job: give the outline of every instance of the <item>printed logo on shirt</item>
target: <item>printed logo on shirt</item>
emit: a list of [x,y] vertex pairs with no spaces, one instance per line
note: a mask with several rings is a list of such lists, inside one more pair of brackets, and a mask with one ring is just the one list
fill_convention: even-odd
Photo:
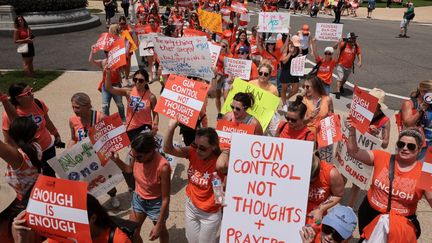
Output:
[[136,113],[138,111],[141,109],[144,109],[145,107],[145,102],[143,102],[141,101],[141,97],[134,96],[130,96],[130,100],[129,107],[132,107]]
[[322,64],[319,68],[319,71],[322,72],[330,72],[330,66],[322,66]]
[[78,134],[77,139],[78,141],[82,141],[83,139],[87,137],[87,129],[83,128],[79,128],[77,131],[77,136]]
[[193,184],[203,189],[206,189],[209,185],[210,175],[207,171],[203,173],[202,173],[198,171],[193,168],[189,168],[188,171],[188,173],[189,181]]
[[308,195],[309,200],[315,200],[324,199],[325,193],[326,195],[326,191],[325,189],[321,187],[317,188],[313,188],[311,187],[309,191],[309,197]]
[[[416,184],[416,179],[396,177],[396,175],[393,181],[392,196],[395,197],[399,198],[400,200],[411,201],[413,200],[415,195],[414,195]],[[382,190],[389,194],[389,188],[388,169],[384,168],[374,181],[374,186],[375,186],[380,190]]]
[[32,114],[27,117],[31,119],[36,123],[36,124],[38,127],[39,129],[41,122],[42,124],[43,118],[43,117],[39,115],[34,115]]

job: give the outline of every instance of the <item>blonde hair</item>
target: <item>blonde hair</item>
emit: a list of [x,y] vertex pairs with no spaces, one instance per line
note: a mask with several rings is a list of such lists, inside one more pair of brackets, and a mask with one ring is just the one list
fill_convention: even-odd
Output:
[[270,60],[267,59],[263,59],[260,63],[259,68],[258,66],[258,71],[263,67],[269,68],[268,69],[270,74],[272,73],[273,69],[273,67]]
[[420,90],[432,91],[432,80],[424,80],[419,83],[417,90],[413,91],[410,96],[413,98],[417,98],[420,93]]
[[109,31],[107,31],[111,34],[118,35],[120,35],[121,32],[120,27],[118,24],[113,24],[109,26]]
[[91,100],[89,96],[85,93],[81,92],[77,92],[79,93],[75,93],[71,98],[71,102],[74,102],[81,106],[90,106],[91,108]]
[[230,53],[230,48],[228,40],[224,39],[223,38],[220,42],[221,44],[225,44],[226,46],[225,51],[227,52],[225,53]]

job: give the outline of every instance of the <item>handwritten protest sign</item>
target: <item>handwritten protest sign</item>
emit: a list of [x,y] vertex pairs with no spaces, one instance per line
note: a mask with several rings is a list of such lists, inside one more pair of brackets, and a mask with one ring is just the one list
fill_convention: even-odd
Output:
[[126,65],[126,52],[125,43],[123,39],[120,38],[112,44],[108,53],[107,63],[107,67],[111,68],[112,70],[116,70],[121,67]]
[[211,65],[211,60],[209,48],[209,45],[205,37],[188,37],[176,38],[157,36],[154,39],[155,51],[157,54],[163,67],[163,74],[174,74],[188,76],[198,77],[206,80],[211,81],[214,75]]
[[352,100],[350,110],[350,117],[352,121],[354,127],[358,130],[363,134],[368,131],[369,126],[372,119],[377,108],[378,102],[378,98],[375,97],[362,90],[355,85],[354,90],[353,98]]
[[199,8],[198,10],[199,22],[201,26],[209,31],[218,33],[222,33],[222,17],[220,14],[206,11]]
[[320,121],[320,125],[318,129],[317,139],[319,148],[325,147],[332,144],[339,142],[342,138],[341,125],[339,115],[334,114],[325,118]]
[[224,60],[224,71],[225,73],[230,75],[235,78],[239,77],[240,78],[245,80],[249,80],[251,71],[252,61],[250,61],[252,60],[231,58],[225,57]]
[[103,164],[97,155],[89,138],[85,138],[85,139],[53,158],[48,161],[49,165],[53,168],[59,178],[77,181],[83,181],[88,183],[88,189],[89,193],[96,197],[104,194],[114,187],[124,179],[121,171],[114,162],[110,160],[104,165]]
[[248,242],[252,239],[269,239],[265,242],[301,242],[299,231],[305,222],[313,147],[313,142],[242,134],[234,133],[232,139],[225,200],[226,204],[224,211],[220,236],[220,242]]
[[293,59],[292,60],[290,68],[290,72],[292,76],[304,76],[305,70],[305,64],[306,56],[301,56]]
[[102,162],[102,165],[105,165],[110,156],[111,152],[116,152],[129,145],[130,141],[126,133],[126,128],[123,123],[118,113],[116,113],[110,116],[105,117],[99,122],[89,129],[89,137],[98,156]]
[[232,11],[237,13],[241,13],[242,14],[247,12],[248,11],[246,5],[239,2],[232,2],[230,6]]
[[108,33],[102,33],[99,37],[97,41],[92,50],[93,53],[95,53],[100,50],[105,51],[109,50],[111,46],[118,38],[118,37],[112,34]]
[[316,26],[315,36],[317,40],[324,41],[337,41],[341,39],[342,38],[343,28],[343,24],[323,23],[317,23]]
[[221,49],[221,46],[217,44],[215,44],[211,42],[209,42],[209,48],[211,59],[211,63],[212,67],[216,66],[216,64],[218,60]]
[[140,34],[142,35],[138,35],[139,43],[139,50],[140,56],[153,56],[154,54],[154,44],[152,40],[154,35],[148,34]]
[[72,181],[39,175],[38,179],[35,184],[31,192],[25,215],[26,223],[32,230],[41,235],[62,242],[92,242],[90,232],[87,210],[87,184],[84,182]]
[[254,134],[255,128],[255,126],[247,124],[231,122],[232,121],[223,120],[219,120],[217,123],[216,131],[217,131],[219,138],[219,143],[221,148],[230,148],[231,146],[231,140],[233,133],[250,134]]
[[283,33],[287,33],[289,32],[290,20],[290,15],[289,13],[279,12],[260,12],[258,22],[259,32]]
[[254,95],[255,102],[254,106],[248,109],[247,112],[255,117],[260,123],[263,129],[265,131],[276,110],[280,102],[280,98],[252,84],[247,83],[239,78],[234,80],[232,89],[229,93],[225,101],[224,105],[222,109],[222,113],[224,114],[231,110],[230,106],[233,100],[234,95],[240,92],[244,92],[251,93]]
[[187,37],[202,36],[206,37],[208,39],[210,38],[210,34],[205,32],[193,29],[187,28],[183,30],[183,37]]
[[419,181],[417,185],[417,187],[423,189],[427,191],[432,191],[432,147],[429,147],[427,151],[425,159],[422,166],[422,169]]
[[196,126],[198,118],[208,92],[208,84],[196,81],[180,76],[174,75],[170,75],[155,108],[156,112],[163,114],[185,125],[194,129]]
[[[367,189],[368,185],[368,181],[372,172],[373,167],[362,163],[362,162],[355,159],[350,156],[347,151],[347,143],[349,135],[349,132],[345,124],[346,122],[344,118],[342,121],[342,141],[339,142],[336,151],[336,162],[335,164],[340,173],[344,175],[348,180],[362,189]],[[356,136],[358,148],[368,150],[381,149],[382,141],[368,133],[362,134],[357,131]]]
[[133,39],[129,31],[122,31],[121,36],[126,42],[126,48],[128,51],[133,52],[138,48]]

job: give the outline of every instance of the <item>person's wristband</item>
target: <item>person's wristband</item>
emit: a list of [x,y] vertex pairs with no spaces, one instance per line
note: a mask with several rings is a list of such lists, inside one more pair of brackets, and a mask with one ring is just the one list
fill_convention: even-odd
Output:
[[0,102],[4,102],[8,100],[8,96],[7,95],[3,95],[1,96],[0,97]]

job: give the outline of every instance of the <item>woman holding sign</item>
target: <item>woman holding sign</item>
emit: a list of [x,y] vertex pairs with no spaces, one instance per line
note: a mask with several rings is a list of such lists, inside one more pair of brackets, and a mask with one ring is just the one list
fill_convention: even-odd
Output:
[[320,123],[321,119],[326,117],[333,112],[333,104],[331,99],[326,93],[322,84],[321,80],[315,76],[309,76],[305,81],[303,87],[305,91],[305,96],[303,102],[307,108],[306,116],[305,120],[311,130],[316,131]]
[[186,190],[187,197],[185,213],[186,223],[185,227],[186,231],[186,237],[189,243],[198,243],[203,242],[214,243],[216,239],[217,234],[221,221],[221,205],[215,203],[215,197],[212,186],[213,173],[216,172],[223,182],[225,176],[216,171],[216,161],[221,152],[219,145],[219,141],[217,133],[214,128],[202,128],[197,130],[195,141],[190,146],[182,147],[173,147],[173,135],[178,123],[174,120],[170,120],[164,142],[163,150],[167,153],[177,157],[189,159],[188,177],[189,181]]
[[405,217],[413,224],[407,224],[404,229],[406,234],[413,233],[418,238],[421,233],[420,223],[417,219],[416,212],[418,203],[424,196],[432,208],[432,191],[425,191],[417,186],[422,173],[422,163],[416,159],[421,151],[421,147],[423,143],[423,136],[418,128],[408,128],[400,133],[397,142],[397,151],[395,155],[389,153],[381,150],[374,150],[370,151],[361,149],[357,146],[356,130],[352,125],[351,120],[347,119],[347,127],[349,130],[349,134],[347,146],[348,154],[353,158],[374,167],[371,186],[358,211],[360,236],[368,224],[381,214],[389,213],[390,209],[398,215]]
[[[298,93],[299,87],[299,76],[295,76],[291,75],[291,66],[293,59],[300,55],[301,55],[300,48],[300,37],[296,35],[293,35],[290,41],[286,41],[281,49],[282,53],[280,60],[281,71],[280,76],[279,82],[281,83],[281,91],[280,95],[284,111],[287,111],[287,106],[286,101],[292,96]],[[287,91],[290,86],[290,91],[287,97]]]

